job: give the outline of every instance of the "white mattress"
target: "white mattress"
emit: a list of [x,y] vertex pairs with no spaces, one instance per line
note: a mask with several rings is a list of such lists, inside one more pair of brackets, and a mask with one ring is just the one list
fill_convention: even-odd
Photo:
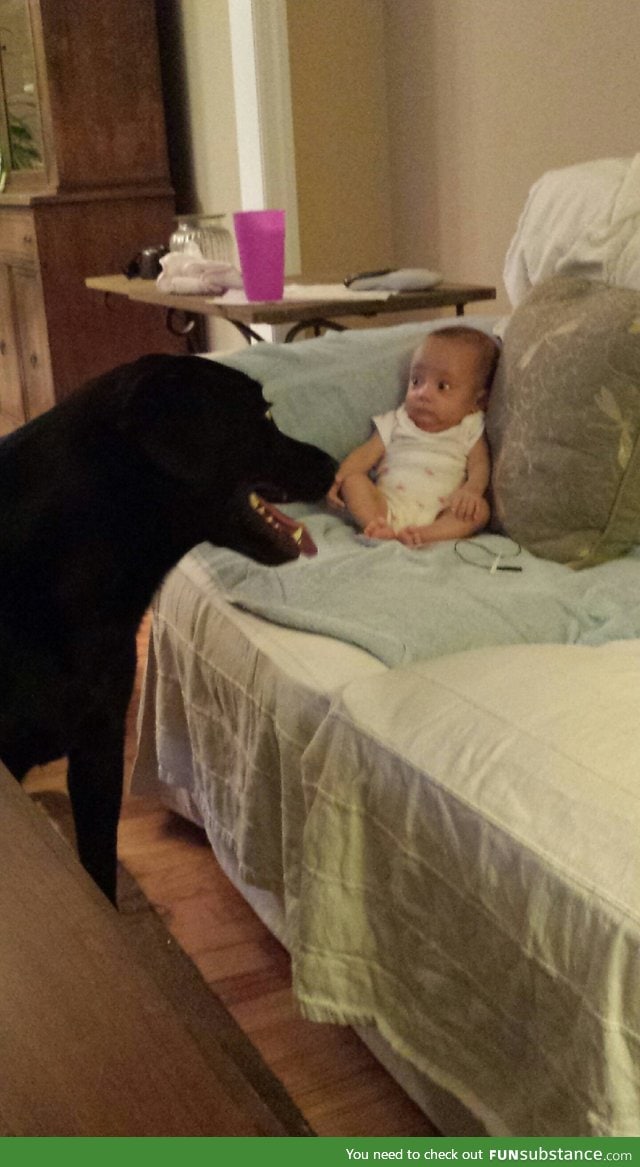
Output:
[[525,646],[485,649],[393,670],[353,646],[280,627],[230,608],[209,589],[191,556],[168,578],[159,597],[140,722],[141,741],[133,789],[152,789],[156,772],[205,826],[214,847],[239,879],[274,896],[284,909],[284,940],[293,955],[294,988],[308,1016],[376,1027],[389,1049],[455,1096],[495,1134],[640,1134],[639,1009],[634,978],[640,935],[637,759],[640,755],[640,643],[631,640],[599,647]]
[[518,646],[476,651],[415,665],[346,687],[303,758],[308,811],[295,962],[295,989],[310,1018],[374,1023],[396,1051],[454,1093],[496,1134],[547,1135],[638,1135],[640,1131],[640,999],[636,982],[640,944],[640,643],[627,641],[596,648],[573,646]]
[[[205,828],[217,858],[227,875],[278,939],[289,948],[298,897],[290,889],[286,899],[282,857],[284,827],[278,819],[279,801],[268,807],[257,851],[247,854],[250,843],[233,819],[217,820],[211,808],[221,802],[220,785],[248,786],[242,816],[257,813],[250,774],[261,782],[260,766],[253,764],[260,740],[282,760],[282,779],[300,791],[301,754],[331,706],[332,697],[349,682],[386,672],[386,666],[365,652],[345,643],[280,627],[229,606],[213,589],[193,557],[187,557],[167,580],[156,602],[140,710],[138,751],[132,779],[133,793],[159,795],[166,805]],[[484,1127],[453,1098],[394,1052],[374,1027],[355,1027],[375,1055],[444,1134],[484,1134]],[[290,820],[287,835],[299,833],[303,809],[290,792],[286,805],[297,804],[296,830]],[[253,690],[254,677],[269,694],[262,703]],[[246,742],[237,737],[235,727],[252,725]],[[221,761],[219,750],[229,747]]]
[[299,876],[299,846],[305,814],[300,776],[302,754],[329,710],[333,693],[350,681],[387,672],[383,664],[358,648],[323,637],[278,627],[229,606],[215,590],[193,556],[187,556],[166,580],[154,610],[152,640],[139,718],[139,749],[132,780],[132,791],[142,793],[157,790],[156,780],[184,793],[181,804],[197,814],[214,846],[221,845],[236,863],[238,875],[253,886],[274,892],[286,902],[288,928],[295,914]]

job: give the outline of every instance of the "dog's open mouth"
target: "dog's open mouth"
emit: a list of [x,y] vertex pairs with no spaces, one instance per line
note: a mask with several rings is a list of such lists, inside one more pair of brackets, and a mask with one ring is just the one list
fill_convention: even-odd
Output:
[[273,541],[284,553],[289,552],[292,558],[302,554],[310,557],[317,553],[317,548],[306,527],[302,523],[287,516],[255,491],[251,491],[248,497],[249,506],[259,522],[265,526]]
[[315,555],[318,550],[304,523],[283,513],[255,489],[237,492],[230,509],[232,535],[228,545],[265,564],[284,564],[287,560],[298,559],[299,555]]

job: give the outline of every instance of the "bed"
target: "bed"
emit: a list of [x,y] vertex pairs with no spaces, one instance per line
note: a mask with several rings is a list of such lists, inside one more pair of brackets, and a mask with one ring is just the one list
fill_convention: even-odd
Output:
[[[504,349],[486,423],[492,446],[495,529],[465,543],[422,550],[371,543],[318,506],[303,512],[320,550],[316,561],[263,570],[229,551],[199,546],[168,576],[156,600],[141,709],[133,791],[161,793],[167,804],[204,826],[221,866],[291,953],[294,991],[306,1017],[352,1025],[443,1133],[507,1135],[638,1135],[640,1131],[640,1006],[634,978],[640,947],[638,760],[640,756],[640,453],[640,294],[629,255],[638,159],[613,160],[548,175],[531,193],[504,269],[515,307],[508,322],[468,316],[468,323],[503,334]],[[262,380],[277,424],[339,456],[368,433],[369,417],[393,404],[422,324],[326,336],[290,346],[264,345],[227,359]],[[575,215],[590,225],[581,251]],[[597,222],[585,186],[602,212]]]

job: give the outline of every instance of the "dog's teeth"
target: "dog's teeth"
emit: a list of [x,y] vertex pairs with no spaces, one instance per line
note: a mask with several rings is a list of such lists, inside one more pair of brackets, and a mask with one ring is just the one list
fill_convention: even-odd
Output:
[[254,511],[262,517],[266,516],[266,509],[262,500],[254,491],[249,496],[249,504]]
[[[248,497],[250,507],[259,515],[261,519],[280,535],[284,532],[289,539],[286,529],[278,518],[270,512],[259,495],[255,492],[251,492]],[[304,527],[300,524],[291,534],[290,538],[298,545],[302,545],[304,534]]]

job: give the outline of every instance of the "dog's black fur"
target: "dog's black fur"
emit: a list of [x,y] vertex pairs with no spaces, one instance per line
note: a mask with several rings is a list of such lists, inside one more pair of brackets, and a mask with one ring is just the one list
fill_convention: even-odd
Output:
[[151,355],[100,377],[0,442],[0,758],[19,780],[34,765],[68,755],[68,784],[82,863],[111,900],[116,898],[116,835],[121,801],[124,727],[135,671],[135,638],[139,623],[165,573],[194,545],[206,540],[235,549],[263,562],[278,563],[295,556],[296,548],[273,543],[273,532],[247,505],[248,488],[254,486],[268,497],[310,500],[322,497],[332,484],[335,463],[318,449],[283,436],[268,416],[260,385],[242,373],[203,358]]

